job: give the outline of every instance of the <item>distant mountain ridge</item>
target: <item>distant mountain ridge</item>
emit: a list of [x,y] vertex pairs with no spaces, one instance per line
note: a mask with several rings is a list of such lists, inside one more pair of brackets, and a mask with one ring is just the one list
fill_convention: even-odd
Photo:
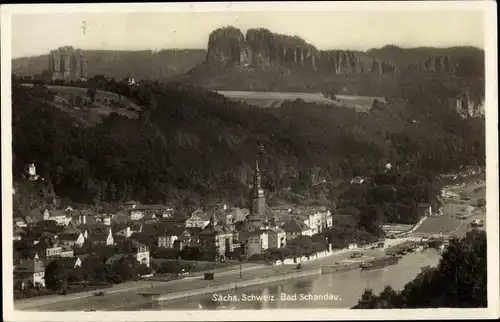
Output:
[[[333,49],[325,50],[318,49],[300,37],[277,34],[265,29],[249,29],[245,35],[237,28],[230,26],[214,30],[209,37],[206,59],[202,64],[198,65],[184,75],[174,78],[179,81],[216,90],[298,91],[319,92],[348,92],[352,94],[380,96],[392,91],[386,89],[397,87],[402,78],[411,79],[417,77],[423,78],[464,79],[484,79],[484,50],[473,47],[460,46],[447,48],[437,48],[423,47],[406,49],[391,45],[365,51],[337,50]],[[375,85],[380,85],[378,90]]]
[[[87,74],[90,76],[101,74],[120,79],[129,75],[137,79],[160,80],[165,80],[175,75],[183,74],[201,62],[205,59],[206,51],[202,49],[166,49],[158,51],[147,50],[135,51],[107,50],[82,50],[83,56],[87,64]],[[32,76],[36,74],[40,74],[49,67],[49,52],[45,55],[12,59],[12,73],[21,76]]]

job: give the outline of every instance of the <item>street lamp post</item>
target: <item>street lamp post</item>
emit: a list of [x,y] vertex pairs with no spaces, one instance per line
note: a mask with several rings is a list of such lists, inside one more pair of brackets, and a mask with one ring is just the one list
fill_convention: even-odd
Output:
[[240,254],[239,261],[240,274],[240,278],[242,278],[242,263],[241,256]]

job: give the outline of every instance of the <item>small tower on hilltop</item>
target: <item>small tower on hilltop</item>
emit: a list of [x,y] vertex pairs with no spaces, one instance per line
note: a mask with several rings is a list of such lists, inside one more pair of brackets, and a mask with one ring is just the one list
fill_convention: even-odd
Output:
[[26,172],[30,181],[36,181],[38,180],[40,176],[36,174],[36,168],[34,163],[33,163],[26,165]]

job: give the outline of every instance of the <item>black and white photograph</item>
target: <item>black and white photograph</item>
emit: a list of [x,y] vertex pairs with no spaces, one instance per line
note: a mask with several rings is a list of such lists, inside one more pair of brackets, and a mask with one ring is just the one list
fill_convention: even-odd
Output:
[[2,169],[3,301],[5,321],[65,321],[270,320],[435,318],[499,318],[498,130],[496,5],[493,1],[313,2],[8,5],[2,6]]

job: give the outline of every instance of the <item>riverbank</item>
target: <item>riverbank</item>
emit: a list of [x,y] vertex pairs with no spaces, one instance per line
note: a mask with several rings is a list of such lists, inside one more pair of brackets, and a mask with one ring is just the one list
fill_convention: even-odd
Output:
[[[347,269],[347,265],[338,267],[334,264],[335,271],[318,275],[247,287],[223,292],[209,293],[202,295],[166,301],[153,301],[146,304],[128,307],[128,311],[151,310],[157,311],[168,310],[226,310],[243,309],[248,310],[271,309],[348,309],[357,303],[365,288],[370,288],[377,293],[383,290],[384,286],[391,285],[395,290],[400,290],[421,271],[421,267],[428,266],[436,266],[441,256],[435,249],[429,249],[421,252],[406,254],[397,264],[373,270]],[[316,296],[332,295],[330,297],[311,301],[292,301],[280,299],[283,294],[300,297],[301,294]],[[243,299],[253,297],[252,301],[234,301],[235,298]],[[261,300],[265,297],[273,296],[276,300],[272,301]]]
[[[48,298],[34,298],[15,302],[15,308],[20,310],[49,311],[87,310],[91,309],[98,310],[117,310],[146,303],[152,300],[143,294],[159,294],[191,291],[195,294],[199,294],[198,290],[220,284],[242,282],[260,278],[296,272],[296,265],[266,265],[264,266],[243,268],[241,278],[239,269],[216,274],[214,281],[204,280],[202,276],[190,276],[183,279],[166,282],[156,281],[140,281],[127,283],[130,287],[122,284],[115,287],[101,296],[93,296],[93,294],[72,294],[68,296],[60,296]],[[327,265],[334,265],[336,270],[344,270],[350,268],[354,263],[358,266],[363,261],[382,255],[381,251],[357,249],[333,251],[331,255],[320,258],[313,258],[309,261],[301,263],[304,270],[308,270]],[[358,252],[362,250],[366,254],[361,258],[353,259],[349,258],[354,252]],[[281,275],[281,277],[289,279],[293,275]]]
[[300,269],[290,272],[282,273],[266,276],[262,276],[250,278],[243,278],[239,280],[226,283],[221,283],[198,289],[192,289],[170,293],[162,293],[158,294],[154,293],[141,293],[141,295],[147,298],[151,301],[166,301],[188,297],[211,293],[222,292],[258,285],[274,283],[294,279],[319,275],[323,274],[322,267],[318,267],[316,268]]

